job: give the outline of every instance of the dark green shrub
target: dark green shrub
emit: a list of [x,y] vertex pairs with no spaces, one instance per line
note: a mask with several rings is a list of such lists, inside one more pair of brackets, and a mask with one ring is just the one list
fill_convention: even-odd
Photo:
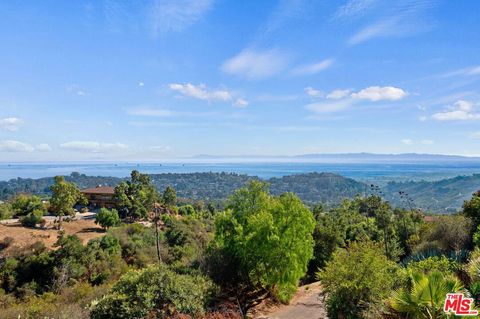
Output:
[[120,222],[118,211],[114,209],[110,210],[109,210],[105,208],[101,208],[99,212],[96,215],[95,219],[95,223],[98,224],[105,229],[107,229],[110,227],[118,225]]
[[123,276],[113,287],[110,292],[97,302],[92,305],[91,318],[95,319],[136,318],[142,318],[150,314],[160,318],[175,313],[198,315],[204,313],[212,288],[212,284],[205,278],[201,276],[177,274],[164,265],[159,265],[136,271],[131,271]]
[[29,213],[25,216],[22,216],[20,219],[21,224],[26,227],[34,227],[38,224],[42,223],[43,221],[43,216],[44,212],[40,210],[33,210],[35,211]]

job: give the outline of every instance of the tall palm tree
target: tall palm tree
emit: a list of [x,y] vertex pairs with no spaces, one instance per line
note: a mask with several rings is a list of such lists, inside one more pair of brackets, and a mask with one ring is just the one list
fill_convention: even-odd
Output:
[[398,314],[404,318],[433,319],[448,318],[443,309],[446,294],[456,292],[462,291],[463,287],[459,280],[453,277],[445,277],[441,272],[434,272],[427,274],[413,272],[411,275],[411,289],[402,289],[396,292],[390,301],[390,307]]

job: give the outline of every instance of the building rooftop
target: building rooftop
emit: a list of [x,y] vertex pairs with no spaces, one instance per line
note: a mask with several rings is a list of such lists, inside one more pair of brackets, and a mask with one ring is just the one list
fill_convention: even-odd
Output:
[[81,190],[82,193],[87,194],[109,194],[113,195],[114,193],[114,187],[106,186],[96,186],[98,187],[90,188],[89,188]]

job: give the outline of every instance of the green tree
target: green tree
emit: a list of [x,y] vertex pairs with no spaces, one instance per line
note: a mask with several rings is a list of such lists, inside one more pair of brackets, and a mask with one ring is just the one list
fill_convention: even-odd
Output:
[[36,210],[40,210],[41,211],[46,212],[46,209],[40,198],[40,197],[32,195],[20,194],[13,199],[11,206],[17,216],[24,216]]
[[479,226],[480,224],[480,191],[477,191],[477,192],[473,194],[471,199],[467,201],[464,202],[463,207],[463,213],[466,217],[470,218],[473,222],[475,227]]
[[115,189],[115,197],[123,217],[134,219],[145,217],[153,210],[154,203],[157,202],[159,197],[156,189],[151,182],[149,175],[139,173],[137,170],[132,171],[130,181],[120,183]]
[[55,176],[55,184],[50,187],[52,192],[52,196],[50,200],[51,209],[54,215],[58,216],[58,228],[61,229],[62,217],[65,216],[74,215],[74,206],[78,203],[84,205],[88,204],[87,200],[75,184],[70,182],[66,182],[63,176]]
[[330,318],[364,318],[368,314],[374,317],[382,312],[383,300],[388,297],[395,284],[395,280],[399,267],[385,256],[383,245],[370,241],[365,241],[361,242],[352,242],[347,249],[339,249],[333,254],[333,258],[327,263],[326,267],[317,274],[318,279],[321,280],[324,291],[328,297],[327,304],[328,314]]
[[164,192],[162,197],[165,204],[165,205],[170,206],[174,206],[176,205],[176,201],[177,195],[176,197],[176,192],[173,187],[169,186],[167,186]]
[[254,292],[268,292],[284,302],[289,301],[296,289],[299,281],[305,274],[308,262],[312,257],[313,243],[312,234],[314,227],[314,222],[312,214],[303,204],[297,196],[291,193],[286,193],[278,197],[271,196],[265,183],[254,181],[247,186],[236,191],[229,199],[227,212],[220,214],[216,222],[216,228],[214,244],[232,263],[238,279],[235,284],[235,288],[244,313],[252,306],[252,300],[258,296]]
[[411,284],[407,287],[396,292],[390,300],[390,306],[395,312],[407,318],[416,318],[435,319],[448,318],[443,309],[444,304],[447,293],[459,292],[463,290],[461,283],[455,278],[451,276],[445,276],[440,272],[433,272],[426,274],[419,272],[413,272],[411,275]]
[[101,208],[99,212],[96,214],[95,219],[95,223],[98,224],[106,230],[110,227],[115,226],[120,222],[120,217],[119,219],[118,211],[115,209],[109,210],[105,208]]

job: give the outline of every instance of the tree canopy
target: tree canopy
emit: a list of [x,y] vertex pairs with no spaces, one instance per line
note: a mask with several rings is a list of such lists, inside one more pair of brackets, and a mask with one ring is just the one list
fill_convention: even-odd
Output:
[[270,196],[267,184],[255,180],[245,187],[238,190],[229,198],[228,211],[220,215],[216,222],[215,245],[236,262],[236,270],[239,277],[246,278],[250,283],[250,290],[263,289],[285,302],[289,301],[295,291],[300,279],[305,273],[307,265],[313,254],[313,242],[312,235],[314,224],[312,213],[305,207],[297,196],[291,193],[286,193],[278,197]]

